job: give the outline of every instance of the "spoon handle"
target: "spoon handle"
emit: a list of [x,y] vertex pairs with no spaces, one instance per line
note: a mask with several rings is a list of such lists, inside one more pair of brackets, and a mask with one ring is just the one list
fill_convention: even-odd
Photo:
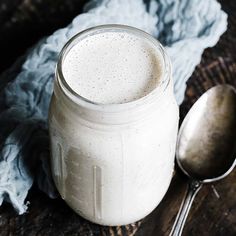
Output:
[[201,189],[202,185],[203,184],[198,181],[192,180],[188,185],[188,189],[186,195],[181,204],[179,211],[175,220],[175,222],[171,231],[170,236],[181,236],[185,222],[187,218],[188,214],[194,199],[199,190]]

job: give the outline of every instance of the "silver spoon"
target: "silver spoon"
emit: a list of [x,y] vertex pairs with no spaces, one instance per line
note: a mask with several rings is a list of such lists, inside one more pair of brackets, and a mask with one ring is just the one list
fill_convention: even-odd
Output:
[[219,180],[227,176],[233,169],[236,163],[235,161],[236,153],[236,93],[234,87],[227,85],[218,85],[205,92],[193,106],[185,118],[181,126],[178,137],[177,144],[176,159],[179,167],[189,178],[189,183],[187,193],[183,201],[170,234],[172,236],[180,236],[182,232],[185,222],[194,198],[204,183],[208,183]]

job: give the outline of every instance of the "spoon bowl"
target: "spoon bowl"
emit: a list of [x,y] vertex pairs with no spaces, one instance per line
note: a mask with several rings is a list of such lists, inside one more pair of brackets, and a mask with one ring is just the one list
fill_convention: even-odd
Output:
[[229,85],[219,85],[210,89],[202,95],[189,111],[182,124],[178,135],[176,153],[176,160],[179,167],[190,179],[188,190],[185,198],[181,206],[170,235],[181,235],[187,216],[194,198],[197,193],[201,188],[202,184],[216,181],[225,177],[232,171],[236,163],[235,159],[236,155],[236,93],[234,88]]

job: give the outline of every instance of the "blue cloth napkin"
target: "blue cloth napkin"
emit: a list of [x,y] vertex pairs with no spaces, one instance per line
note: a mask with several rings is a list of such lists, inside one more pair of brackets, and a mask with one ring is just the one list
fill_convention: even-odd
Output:
[[35,178],[39,187],[51,197],[56,197],[56,192],[50,175],[49,160],[49,145],[47,121],[49,103],[53,88],[54,71],[59,52],[68,39],[80,31],[90,27],[102,24],[115,23],[130,25],[144,30],[160,40],[167,50],[173,65],[173,74],[175,94],[178,104],[182,102],[184,95],[187,80],[191,75],[195,67],[199,63],[204,49],[215,45],[221,35],[227,29],[227,17],[216,0],[144,0],[104,0],[100,1],[90,1],[86,6],[83,14],[76,17],[68,27],[58,30],[51,36],[42,40],[21,59],[18,64],[13,66],[10,70],[0,76],[0,144],[0,206],[4,200],[11,203],[20,215],[27,210],[26,196]]

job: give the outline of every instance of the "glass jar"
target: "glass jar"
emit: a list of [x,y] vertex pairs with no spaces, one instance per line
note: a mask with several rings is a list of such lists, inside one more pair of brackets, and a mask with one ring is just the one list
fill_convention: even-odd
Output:
[[[132,27],[113,25],[107,25],[90,29],[76,35],[66,44],[60,55],[56,70],[56,76],[53,95],[51,101],[49,115],[49,124],[51,147],[51,159],[52,173],[55,184],[61,196],[72,209],[83,217],[93,222],[104,225],[123,225],[137,221],[149,214],[161,201],[169,186],[173,173],[175,149],[179,115],[178,107],[174,97],[170,61],[163,48],[158,41],[148,34]],[[82,38],[101,32],[118,31],[135,34],[152,42],[159,51],[164,63],[164,71],[160,85],[147,95],[137,100],[122,104],[97,104],[82,97],[69,86],[63,76],[62,65],[68,51]]]

